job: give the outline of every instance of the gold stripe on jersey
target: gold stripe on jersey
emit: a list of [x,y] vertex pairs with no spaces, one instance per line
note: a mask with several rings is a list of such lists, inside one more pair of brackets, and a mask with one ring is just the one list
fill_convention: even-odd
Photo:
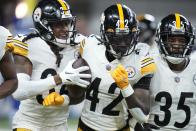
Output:
[[9,51],[13,52],[14,48],[14,46],[13,41],[9,42],[6,42],[5,50],[9,50]]
[[120,19],[119,24],[120,22],[120,27],[121,29],[124,28],[124,18],[123,9],[121,4],[117,4],[119,15]]
[[153,60],[152,62],[151,60],[151,62],[141,66],[141,73],[142,75],[154,73],[156,70],[156,65]]
[[149,57],[141,61],[142,64],[146,64],[145,63],[153,60],[154,59]]
[[13,39],[14,43],[20,44],[22,47],[27,48],[28,48],[28,45],[25,43],[15,39]]
[[28,54],[28,45],[27,44],[15,39],[13,41],[14,44],[13,45],[14,47],[13,54],[21,55],[26,57]]
[[80,43],[80,45],[79,52],[82,57],[84,47],[85,45],[85,40],[82,40]]
[[176,21],[176,28],[179,29],[181,28],[181,24],[180,15],[181,14],[175,13]]
[[33,130],[22,128],[17,128],[12,131],[31,131]]
[[68,9],[67,5],[65,4],[63,0],[57,0],[60,4],[62,7],[65,14],[66,14],[66,13]]

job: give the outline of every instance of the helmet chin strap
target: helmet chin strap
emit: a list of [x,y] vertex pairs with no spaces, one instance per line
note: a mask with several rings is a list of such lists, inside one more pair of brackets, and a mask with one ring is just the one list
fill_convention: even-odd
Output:
[[65,39],[67,40],[56,38],[55,36],[55,41],[53,43],[58,46],[64,48],[69,44],[71,40],[69,39],[71,38]]
[[183,62],[186,58],[179,58],[168,56],[163,57],[168,61],[173,64],[179,64]]

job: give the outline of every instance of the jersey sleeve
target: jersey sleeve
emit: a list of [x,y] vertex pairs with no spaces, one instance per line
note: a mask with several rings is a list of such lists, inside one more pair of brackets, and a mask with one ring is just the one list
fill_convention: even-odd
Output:
[[142,76],[148,75],[149,74],[153,74],[156,70],[156,65],[154,61],[153,57],[152,57],[149,55],[148,55],[144,57],[140,60],[141,69],[140,67],[140,72]]
[[24,38],[23,36],[18,36],[13,39],[13,44],[9,45],[14,47],[11,48],[13,48],[13,52],[12,50],[13,54],[20,55],[26,57],[27,57],[28,53],[28,44],[22,41]]
[[[138,44],[134,53],[133,51],[133,56],[130,61],[131,61],[130,67],[128,68],[127,69],[129,76],[129,82],[130,82],[132,86],[139,82],[140,81],[143,86],[144,82],[145,80],[146,82],[146,78],[142,79],[143,77],[148,76],[149,76],[153,75],[156,70],[156,65],[153,57],[149,52],[149,47],[143,43],[144,44],[140,43],[139,42],[139,46]],[[149,77],[147,77],[148,80]]]
[[144,43],[138,43],[137,48],[139,50],[140,62],[140,72],[142,76],[148,75],[149,74],[153,74],[156,70],[156,65],[154,60],[153,55],[150,54],[150,46]]

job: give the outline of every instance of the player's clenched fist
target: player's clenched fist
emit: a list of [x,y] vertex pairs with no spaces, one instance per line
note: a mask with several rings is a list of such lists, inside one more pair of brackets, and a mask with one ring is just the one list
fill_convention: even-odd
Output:
[[57,94],[59,93],[53,92],[51,93],[44,98],[43,105],[46,106],[56,106],[66,104],[68,105],[69,104],[69,100],[68,96]]
[[118,87],[122,89],[126,88],[129,84],[128,79],[128,74],[124,67],[122,65],[118,65],[118,66],[111,74],[116,83]]
[[117,85],[121,90],[123,96],[126,97],[127,97],[133,94],[134,91],[133,90],[130,84],[129,85],[128,74],[126,70],[122,65],[118,65],[116,69],[114,69],[111,73],[112,77],[115,81]]

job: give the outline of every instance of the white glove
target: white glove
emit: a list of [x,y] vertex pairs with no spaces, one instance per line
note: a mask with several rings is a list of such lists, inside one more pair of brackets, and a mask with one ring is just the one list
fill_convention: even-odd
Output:
[[91,82],[81,79],[84,78],[91,78],[91,74],[81,74],[81,72],[86,71],[90,69],[88,66],[83,66],[75,69],[72,67],[72,63],[73,64],[75,60],[71,60],[65,68],[59,75],[62,80],[62,83],[72,85],[77,85],[81,87],[87,87],[90,83]]

